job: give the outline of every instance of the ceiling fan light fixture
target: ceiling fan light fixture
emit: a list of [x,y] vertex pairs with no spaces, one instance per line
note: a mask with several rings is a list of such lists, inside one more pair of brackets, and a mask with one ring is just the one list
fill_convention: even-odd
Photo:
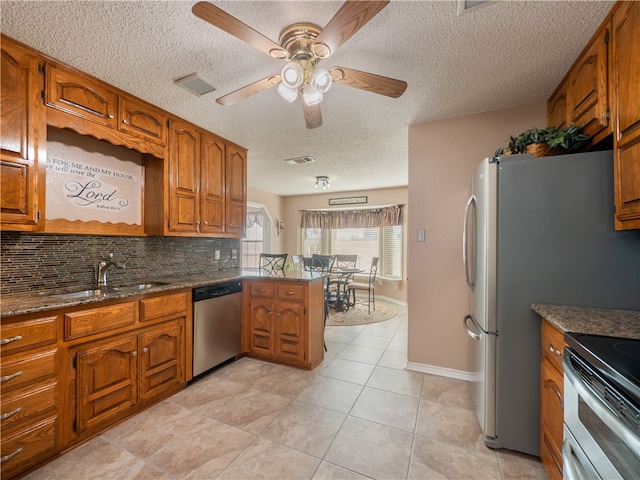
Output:
[[294,62],[288,62],[283,68],[281,73],[282,83],[289,88],[297,88],[303,83],[304,79],[304,72],[302,67],[298,63]]
[[297,88],[293,88],[287,87],[282,81],[279,85],[277,90],[281,97],[288,102],[291,103],[296,100],[297,96],[298,96],[298,92]]
[[311,77],[310,84],[313,89],[322,94],[326,93],[331,87],[332,83],[332,78],[328,70],[321,68],[316,68]]
[[302,95],[302,100],[306,106],[313,106],[318,104],[322,102],[323,97],[322,93],[316,90],[310,85],[306,85],[301,89]]

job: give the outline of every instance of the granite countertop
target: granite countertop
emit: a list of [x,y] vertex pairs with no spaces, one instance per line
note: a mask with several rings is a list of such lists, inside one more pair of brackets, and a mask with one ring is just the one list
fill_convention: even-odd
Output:
[[640,311],[632,310],[623,310],[543,304],[533,303],[530,308],[561,331],[627,338],[640,339]]
[[273,272],[257,269],[236,269],[216,272],[212,272],[171,277],[155,277],[139,281],[139,283],[159,282],[160,284],[141,291],[115,291],[107,289],[102,293],[83,298],[64,298],[56,295],[98,288],[93,285],[84,288],[80,287],[52,290],[34,291],[25,293],[3,294],[1,298],[1,316],[5,317],[24,314],[42,312],[54,309],[101,302],[105,301],[158,293],[166,293],[222,283],[229,281],[261,279],[308,282],[322,277],[321,274],[304,271],[285,271]]

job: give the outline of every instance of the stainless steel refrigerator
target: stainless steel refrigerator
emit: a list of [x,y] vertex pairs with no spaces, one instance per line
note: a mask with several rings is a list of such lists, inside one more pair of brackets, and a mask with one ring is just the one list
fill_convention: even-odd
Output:
[[474,340],[474,370],[476,390],[476,412],[488,446],[539,455],[540,339],[540,317],[530,309],[532,303],[540,303],[640,310],[640,231],[614,232],[613,161],[611,151],[536,158],[528,154],[485,159],[475,170],[472,181],[472,194],[466,206],[463,245],[464,270],[472,293],[471,312],[463,319],[467,332]]

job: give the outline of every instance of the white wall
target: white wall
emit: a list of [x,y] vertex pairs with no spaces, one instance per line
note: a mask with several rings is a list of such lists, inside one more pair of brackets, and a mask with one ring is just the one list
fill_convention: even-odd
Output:
[[[463,329],[462,320],[469,310],[470,296],[464,278],[461,256],[463,217],[465,205],[469,195],[471,175],[476,165],[484,158],[492,155],[498,147],[505,145],[509,135],[516,135],[530,127],[546,127],[546,109],[545,103],[474,115],[409,127],[409,197],[410,211],[408,229],[408,274],[410,285],[408,293],[409,319],[408,361],[413,364],[432,366],[467,373],[471,370],[471,341]],[[426,242],[416,242],[417,229],[426,229]]]

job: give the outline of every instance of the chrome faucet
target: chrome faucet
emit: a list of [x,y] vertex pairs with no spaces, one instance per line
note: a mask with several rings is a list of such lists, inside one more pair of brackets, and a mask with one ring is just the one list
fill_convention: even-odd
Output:
[[126,269],[126,264],[113,260],[113,253],[110,253],[107,259],[100,261],[97,265],[97,285],[101,287],[107,287],[107,271],[110,266],[114,266],[119,269]]

